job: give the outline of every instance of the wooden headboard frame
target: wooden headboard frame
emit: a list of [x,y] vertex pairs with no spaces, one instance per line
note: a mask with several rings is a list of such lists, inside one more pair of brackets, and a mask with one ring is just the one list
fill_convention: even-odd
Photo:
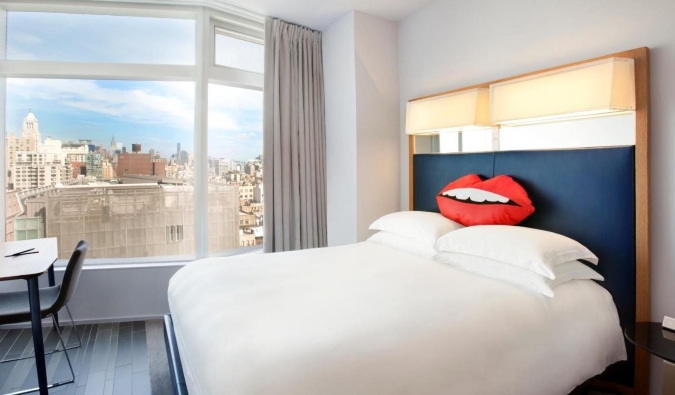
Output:
[[[417,98],[409,101],[415,101],[474,88],[489,88],[489,85],[516,79],[536,74],[555,70],[613,57],[634,58],[636,107],[635,116],[635,156],[636,256],[636,321],[650,321],[650,279],[649,192],[649,150],[650,104],[649,52],[647,46],[635,49],[537,71],[489,82]],[[635,395],[649,394],[649,356],[647,352],[636,348],[635,357],[635,381],[634,391]],[[415,152],[415,136],[409,135],[409,209],[413,211],[414,197],[413,179],[414,171],[413,156]],[[629,394],[634,392],[623,388],[614,388],[620,392]]]

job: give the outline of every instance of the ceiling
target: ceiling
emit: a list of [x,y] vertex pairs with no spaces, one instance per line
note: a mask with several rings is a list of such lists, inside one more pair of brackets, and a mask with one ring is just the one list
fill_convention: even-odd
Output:
[[323,30],[349,11],[354,10],[394,21],[398,21],[415,11],[433,2],[435,0],[92,0],[96,1],[128,1],[140,3],[187,4],[207,5],[219,9],[226,9],[237,8],[266,16],[270,16],[318,30]]
[[[348,12],[354,10],[394,21],[398,21],[417,10],[431,3],[436,0],[75,0],[73,1],[118,2],[178,5],[201,5],[246,15],[257,19],[263,16],[272,16],[286,21],[322,31]],[[59,0],[42,0],[48,2],[59,3]]]
[[211,0],[210,3],[220,3],[229,4],[267,16],[271,16],[318,30],[323,30],[349,11],[355,10],[394,21],[398,21],[418,9],[433,2],[435,0]]

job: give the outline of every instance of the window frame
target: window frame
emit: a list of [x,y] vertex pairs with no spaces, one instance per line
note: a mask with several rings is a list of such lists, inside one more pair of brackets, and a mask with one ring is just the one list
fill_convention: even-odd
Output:
[[[232,7],[226,10],[218,10],[202,5],[189,6],[130,3],[42,3],[36,2],[24,3],[13,0],[0,5],[0,123],[6,135],[6,78],[21,78],[162,81],[192,81],[195,86],[194,121],[194,154],[195,254],[191,255],[126,258],[89,259],[86,266],[97,267],[123,267],[169,265],[183,264],[211,256],[228,256],[261,252],[262,245],[209,253],[208,246],[208,84],[218,84],[263,91],[263,74],[215,65],[215,39],[216,29],[224,29],[240,35],[251,35],[252,39],[264,42],[264,17]],[[89,14],[187,19],[195,20],[195,65],[141,64],[6,60],[6,31],[7,11]],[[5,149],[0,151],[0,180],[6,186]],[[5,194],[0,195],[0,211],[4,216],[6,209]],[[56,266],[65,266],[67,260],[58,260]],[[2,220],[1,228],[5,234],[6,223]]]

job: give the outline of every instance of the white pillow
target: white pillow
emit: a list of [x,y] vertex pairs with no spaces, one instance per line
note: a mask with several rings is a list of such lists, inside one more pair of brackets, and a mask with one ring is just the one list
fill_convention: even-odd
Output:
[[383,231],[381,231],[370,237],[367,241],[372,242],[394,249],[415,255],[430,259],[437,253],[435,249],[427,243],[423,243],[418,240],[403,236],[394,233]]
[[556,278],[553,280],[528,270],[512,265],[480,257],[454,253],[440,253],[432,259],[464,271],[499,280],[511,283],[534,291],[549,297],[554,297],[554,288],[566,282],[573,280],[593,280],[604,281],[603,277],[599,274],[584,264],[576,260],[562,263],[555,266],[553,270]]
[[484,225],[468,227],[449,233],[438,239],[434,247],[440,252],[452,252],[482,257],[514,265],[554,279],[555,275],[553,269],[556,265],[573,260],[582,259],[594,264],[598,263],[598,258],[588,249],[573,239],[551,232],[535,229],[516,226],[494,225]]
[[449,232],[462,228],[462,225],[447,218],[438,213],[418,211],[402,211],[385,215],[374,222],[370,225],[369,229],[376,230],[385,231],[414,239],[427,244],[432,248],[438,238]]

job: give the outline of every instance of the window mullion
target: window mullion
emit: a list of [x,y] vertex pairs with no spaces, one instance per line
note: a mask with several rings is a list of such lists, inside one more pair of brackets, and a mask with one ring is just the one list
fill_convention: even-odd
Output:
[[207,10],[202,7],[197,17],[196,30],[196,56],[195,63],[196,67],[195,96],[195,131],[194,136],[195,156],[194,160],[195,222],[195,244],[197,258],[202,258],[208,256],[208,165],[207,157],[208,147],[208,71],[210,52],[209,16]]
[[[6,127],[6,79],[4,76],[0,76],[0,124],[3,131],[3,149],[0,150],[0,169],[2,169],[0,176],[0,181],[3,185],[7,185],[5,178],[7,172],[5,168],[6,160],[5,161],[6,150],[4,147],[4,141],[7,134]],[[7,12],[0,9],[0,61],[4,60],[6,56],[6,36]],[[0,195],[0,215],[3,219],[0,228],[3,242],[5,240],[6,230],[6,201],[7,189],[4,193]]]
[[103,79],[114,79],[160,81],[194,81],[197,67],[189,65],[126,64],[118,63],[95,63],[48,61],[0,60],[0,75],[10,78],[43,78],[47,76],[51,78]]

